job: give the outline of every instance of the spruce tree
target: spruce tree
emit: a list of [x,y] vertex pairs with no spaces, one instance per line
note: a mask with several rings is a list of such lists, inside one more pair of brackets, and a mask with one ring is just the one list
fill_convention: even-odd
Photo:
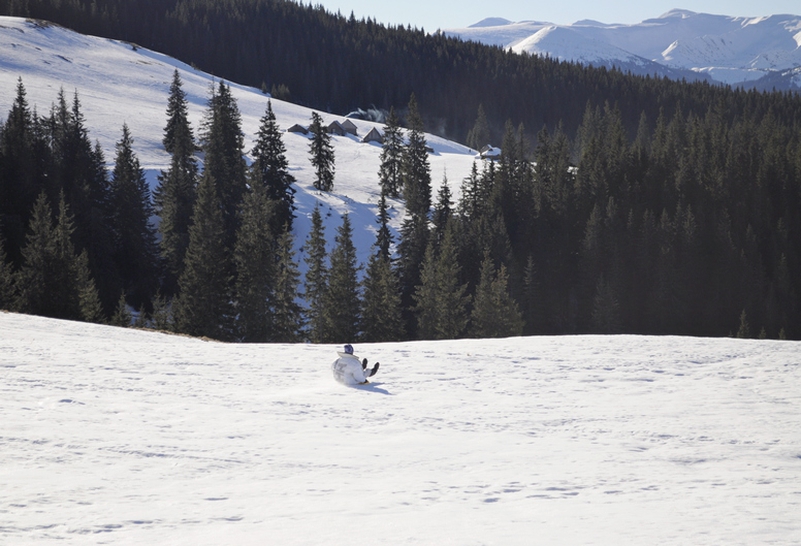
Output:
[[409,111],[407,122],[409,126],[408,141],[404,154],[403,163],[404,196],[406,200],[407,208],[411,214],[427,218],[431,205],[431,181],[430,166],[428,158],[427,144],[423,130],[423,122],[418,110],[417,101],[413,93],[409,103]]
[[542,333],[544,331],[543,316],[542,310],[545,306],[545,302],[542,301],[542,294],[540,281],[538,271],[533,256],[529,255],[524,271],[523,306],[522,310],[524,319],[526,334]]
[[429,246],[429,230],[427,220],[417,215],[407,216],[401,227],[398,248],[398,257],[396,264],[404,316],[405,329],[408,335],[415,338],[415,320],[413,312],[414,302],[413,296],[417,286],[421,284],[421,273],[427,247]]
[[58,268],[64,264],[57,264],[51,208],[44,191],[42,192],[33,207],[25,245],[22,250],[22,264],[15,277],[17,296],[14,308],[23,313],[42,315],[52,314],[50,300],[57,300],[61,295],[55,280]]
[[361,302],[360,301],[358,273],[361,268],[357,262],[356,251],[352,241],[352,229],[348,213],[342,217],[342,225],[338,228],[335,240],[335,245],[330,255],[330,265],[328,277],[328,284],[324,299],[325,336],[326,342],[343,343],[354,341],[359,332]]
[[172,326],[172,321],[171,308],[170,304],[164,296],[159,291],[152,300],[152,305],[151,322],[149,327],[155,330],[165,332],[171,330]]
[[14,301],[14,291],[13,272],[11,264],[7,260],[7,254],[5,248],[5,241],[0,231],[0,309],[5,310],[10,310]]
[[304,323],[302,306],[298,302],[298,292],[300,275],[294,257],[292,232],[287,228],[280,234],[278,242],[276,272],[273,292],[272,305],[273,319],[271,341],[275,342],[292,343],[301,341]]
[[383,194],[395,198],[399,197],[403,184],[403,163],[404,151],[403,134],[393,107],[391,109],[384,128],[382,150],[380,157],[379,180]]
[[102,150],[98,144],[93,148],[89,138],[77,91],[74,96],[71,109],[68,105],[62,89],[47,121],[53,169],[46,178],[48,198],[55,198],[62,192],[74,222],[75,231],[72,240],[78,250],[87,249],[91,274],[96,281],[105,309],[110,310],[121,287],[120,272],[112,257],[115,249],[114,230],[112,226],[110,188]]
[[322,119],[317,112],[312,112],[312,122],[309,129],[312,134],[309,152],[311,159],[311,163],[315,170],[315,179],[313,184],[316,189],[322,191],[329,192],[333,189],[335,169],[335,158],[334,151],[331,141],[331,137],[324,126]]
[[482,104],[479,104],[476,121],[472,129],[468,132],[467,139],[467,145],[475,150],[479,151],[485,146],[491,144],[490,139],[490,127]]
[[595,295],[593,299],[592,318],[592,327],[594,332],[609,334],[620,333],[621,328],[620,323],[620,305],[613,289],[605,279],[603,274],[601,274],[597,283]]
[[158,249],[155,229],[150,222],[153,212],[149,188],[138,159],[133,151],[133,141],[126,123],[122,129],[122,139],[117,142],[115,164],[111,179],[110,198],[112,206],[112,222],[115,238],[114,260],[121,275],[125,292],[131,304],[137,307],[150,304],[150,299],[158,287]]
[[307,314],[308,338],[313,343],[321,343],[326,339],[325,324],[325,296],[328,285],[328,269],[326,265],[327,254],[324,230],[320,208],[318,202],[312,214],[312,226],[305,244],[305,255],[304,260],[308,266],[304,281],[305,299],[307,307]]
[[14,307],[24,313],[71,320],[102,320],[102,313],[96,306],[97,292],[88,270],[85,252],[78,255],[72,242],[72,236],[75,230],[73,219],[62,196],[60,200],[58,218],[53,222],[52,211],[46,196],[43,192],[35,203],[26,246],[23,250],[23,264],[16,276],[17,300]]
[[214,339],[227,340],[232,337],[231,276],[232,267],[229,252],[224,243],[225,228],[222,209],[214,180],[207,170],[202,176],[195,205],[184,269],[179,280],[179,295],[172,301],[176,331],[196,336],[206,336]]
[[238,327],[240,340],[248,342],[265,342],[270,339],[272,318],[270,310],[275,272],[275,244],[270,225],[274,215],[275,202],[268,198],[266,188],[262,185],[256,185],[245,197],[234,255],[237,276],[235,285],[238,317]]
[[249,169],[249,178],[251,187],[259,185],[265,187],[267,197],[277,203],[272,223],[272,232],[277,236],[282,229],[291,229],[294,216],[294,197],[295,191],[292,185],[296,179],[288,172],[288,162],[286,158],[286,149],[269,100],[268,101],[266,111],[261,120],[256,142],[251,153],[253,161]]
[[362,341],[374,342],[398,341],[404,338],[404,329],[400,294],[397,277],[392,270],[389,259],[379,250],[371,255],[363,282],[363,301],[361,319]]
[[376,239],[376,252],[379,254],[389,263],[391,256],[390,250],[393,243],[393,238],[389,228],[389,214],[387,210],[386,198],[382,191],[379,201],[377,222],[379,226]]
[[415,310],[418,320],[417,336],[421,339],[454,339],[463,334],[468,322],[467,306],[470,298],[466,293],[467,286],[459,283],[460,268],[457,258],[453,238],[453,228],[448,228],[438,253],[434,249],[434,243],[429,243],[422,266],[421,283],[416,289],[414,299],[416,303]]
[[126,299],[125,293],[123,292],[118,300],[116,309],[111,319],[110,324],[114,326],[125,328],[131,327],[133,322],[133,317],[129,309]]
[[179,72],[176,68],[173,73],[173,78],[170,87],[166,113],[167,119],[162,142],[167,153],[173,155],[180,153],[185,146],[188,140],[193,140],[192,133],[188,117],[188,104],[186,92],[183,89],[183,83]]
[[155,212],[160,217],[159,230],[161,235],[160,252],[164,267],[164,276],[161,289],[168,298],[177,292],[177,282],[183,268],[184,259],[189,239],[189,230],[196,193],[198,176],[198,168],[195,156],[195,141],[189,121],[186,94],[183,90],[180,75],[176,69],[171,84],[167,110],[167,124],[164,130],[164,149],[171,155],[170,168],[159,175],[159,183],[154,193]]
[[78,303],[82,320],[94,323],[105,323],[106,317],[100,297],[99,293],[91,276],[87,251],[83,250],[77,258],[75,263],[76,271],[76,280],[78,288]]
[[24,229],[27,224],[31,209],[37,196],[43,189],[35,172],[35,168],[33,148],[34,144],[34,118],[28,105],[26,91],[20,77],[17,86],[17,94],[5,123],[0,123],[0,217],[3,221],[0,225],[0,234],[5,236],[7,253],[11,258],[18,257],[24,240]]
[[208,172],[215,183],[223,213],[225,240],[226,245],[229,249],[233,248],[239,223],[238,213],[246,191],[246,163],[244,157],[244,136],[241,126],[241,113],[228,85],[220,81],[216,89],[212,88],[207,110],[203,123],[201,138],[201,143],[205,153],[204,164],[204,172]]
[[435,205],[432,219],[434,240],[439,244],[444,236],[446,228],[453,215],[453,206],[452,197],[447,178],[447,175],[444,175],[442,184],[438,193],[437,203]]
[[460,216],[464,219],[476,219],[481,209],[480,198],[480,181],[477,164],[474,160],[472,165],[470,174],[462,181],[461,188],[461,196],[458,207]]
[[516,302],[510,296],[508,290],[508,275],[503,263],[497,271],[489,252],[485,251],[484,259],[481,266],[480,282],[476,290],[471,317],[470,333],[472,337],[481,338],[487,338],[521,336],[523,328],[523,319]]

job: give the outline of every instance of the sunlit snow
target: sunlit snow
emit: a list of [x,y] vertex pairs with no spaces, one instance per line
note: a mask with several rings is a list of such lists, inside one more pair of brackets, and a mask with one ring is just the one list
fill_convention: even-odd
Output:
[[798,544],[801,540],[801,348],[800,342],[624,336],[576,336],[355,345],[357,354],[382,365],[369,388],[348,388],[335,382],[329,368],[338,347],[327,345],[232,345],[156,333],[0,313],[0,544],[124,544],[129,545],[398,544],[610,544]]

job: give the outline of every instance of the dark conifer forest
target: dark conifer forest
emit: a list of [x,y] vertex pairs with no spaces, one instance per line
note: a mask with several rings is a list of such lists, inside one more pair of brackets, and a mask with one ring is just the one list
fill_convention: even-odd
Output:
[[[394,113],[386,119],[385,135],[394,135],[403,124],[409,141],[387,138],[375,181],[385,195],[406,198],[408,212],[396,241],[391,241],[382,207],[374,255],[369,264],[354,264],[348,217],[343,218],[333,255],[326,257],[321,224],[316,223],[305,244],[308,269],[304,284],[291,251],[292,190],[278,133],[270,129],[270,110],[263,120],[264,156],[246,171],[237,106],[222,82],[210,97],[207,118],[197,137],[185,123],[179,79],[165,102],[165,149],[174,158],[153,199],[142,185],[134,150],[136,137],[122,127],[113,173],[104,172],[103,150],[90,146],[78,98],[60,95],[50,116],[38,117],[28,108],[21,81],[14,106],[0,129],[1,307],[59,317],[113,322],[120,298],[176,331],[242,341],[350,341],[591,332],[801,338],[801,97],[787,93],[765,93],[641,77],[515,54],[410,28],[385,26],[282,0],[0,0],[0,12],[52,20],[81,32],[127,40],[162,51],[225,79],[262,87],[275,96],[322,110],[342,113],[374,107]],[[479,146],[486,139],[504,151],[498,161],[477,162],[456,203],[446,191],[434,197],[423,130]],[[64,306],[48,308],[40,293],[45,282],[51,291],[64,290]],[[144,219],[154,208],[162,218],[160,249]],[[191,156],[197,145],[204,149],[209,167],[200,173]],[[303,293],[307,309],[297,307],[292,294]],[[37,278],[48,270],[70,279]],[[359,286],[354,281],[361,267],[365,278]]]

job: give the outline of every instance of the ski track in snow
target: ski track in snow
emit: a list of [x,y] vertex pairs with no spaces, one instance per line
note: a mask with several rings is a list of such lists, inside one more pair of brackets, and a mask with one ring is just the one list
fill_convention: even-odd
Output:
[[356,345],[356,353],[383,364],[372,385],[350,389],[334,382],[329,368],[337,347],[326,345],[233,345],[148,332],[0,313],[0,544],[131,544],[527,544],[797,544],[801,539],[801,417],[801,344],[796,342],[633,336],[569,336]]

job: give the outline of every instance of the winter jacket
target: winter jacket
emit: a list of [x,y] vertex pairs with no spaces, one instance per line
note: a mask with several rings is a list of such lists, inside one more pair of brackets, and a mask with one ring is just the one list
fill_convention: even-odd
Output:
[[347,353],[338,352],[339,358],[333,362],[331,366],[334,377],[337,381],[346,385],[351,385],[362,384],[367,382],[366,374],[359,359],[355,356]]

